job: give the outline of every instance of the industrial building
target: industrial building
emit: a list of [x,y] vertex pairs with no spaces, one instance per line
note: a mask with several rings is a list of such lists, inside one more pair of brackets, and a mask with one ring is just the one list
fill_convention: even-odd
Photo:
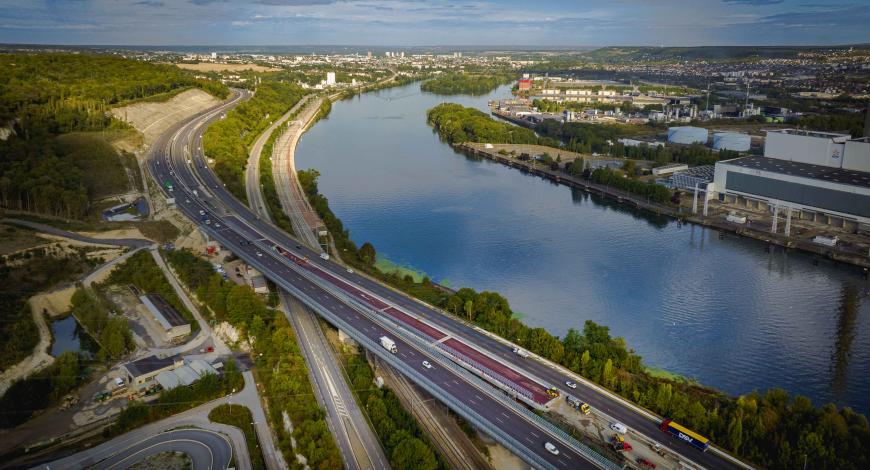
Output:
[[708,140],[708,129],[689,126],[681,126],[679,127],[672,127],[668,129],[668,142],[680,144],[696,144],[694,143],[706,144]]
[[138,297],[145,307],[149,317],[159,328],[165,336],[167,340],[170,340],[187,335],[191,333],[191,327],[187,320],[163,298],[157,294],[150,293]]
[[772,231],[776,231],[779,217],[785,217],[785,234],[789,234],[792,217],[838,227],[853,231],[870,229],[870,138],[852,139],[850,135],[788,129],[767,132],[763,157],[753,156],[716,162],[713,184],[706,189],[724,203],[759,209],[768,209],[774,216]]
[[165,371],[170,371],[183,365],[183,359],[179,356],[173,356],[162,358],[153,355],[145,358],[129,362],[122,367],[126,370],[127,380],[131,388],[136,389],[141,389],[147,387],[155,378],[159,374]]

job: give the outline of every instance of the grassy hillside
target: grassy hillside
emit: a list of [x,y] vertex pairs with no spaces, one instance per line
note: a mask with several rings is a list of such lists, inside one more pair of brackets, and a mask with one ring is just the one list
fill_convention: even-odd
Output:
[[80,54],[0,54],[0,125],[14,131],[7,140],[0,141],[0,207],[78,219],[86,214],[94,200],[127,189],[129,182],[120,157],[103,136],[91,132],[125,128],[126,124],[112,118],[106,111],[111,107],[128,101],[167,96],[180,89],[199,87],[219,97],[226,96],[228,89],[220,83],[194,78],[193,74],[168,65],[158,65],[111,56]]

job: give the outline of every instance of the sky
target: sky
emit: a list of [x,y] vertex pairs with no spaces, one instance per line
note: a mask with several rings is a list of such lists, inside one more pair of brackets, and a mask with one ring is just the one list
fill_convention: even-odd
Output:
[[690,46],[705,45],[820,45],[870,43],[870,0],[461,0],[0,0],[0,43],[84,45],[279,45],[426,46],[565,46],[592,47],[612,45]]

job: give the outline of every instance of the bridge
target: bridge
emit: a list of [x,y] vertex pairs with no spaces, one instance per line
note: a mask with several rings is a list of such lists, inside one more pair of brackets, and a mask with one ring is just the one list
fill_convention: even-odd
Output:
[[[580,396],[600,413],[622,422],[651,441],[659,441],[689,467],[731,468],[740,463],[721,453],[701,453],[657,430],[658,418],[558,366],[542,360],[519,357],[511,352],[512,345],[460,320],[320,256],[256,214],[230,194],[207,165],[200,149],[203,130],[211,123],[250,94],[241,90],[225,103],[181,123],[161,137],[149,155],[148,169],[168,196],[175,198],[179,211],[199,225],[202,230],[352,338],[535,468],[620,468],[612,462],[537,415],[532,409],[545,410],[550,399],[545,390],[572,380],[579,384],[572,394]],[[398,348],[395,355],[378,345],[380,336],[392,337]],[[560,449],[556,455],[543,448],[547,441]],[[424,359],[435,366],[430,369],[421,366]],[[164,183],[172,182],[171,193]]]

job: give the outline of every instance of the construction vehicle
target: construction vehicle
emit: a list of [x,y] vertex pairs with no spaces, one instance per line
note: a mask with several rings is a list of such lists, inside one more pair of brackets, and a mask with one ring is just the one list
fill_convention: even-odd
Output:
[[561,395],[560,394],[559,390],[553,387],[551,387],[546,390],[547,395],[551,397],[552,398],[557,398]]
[[623,451],[627,452],[633,449],[631,445],[620,435],[618,433],[614,433],[610,440],[610,445],[613,450],[619,452]]
[[576,398],[570,395],[566,395],[566,400],[568,404],[579,411],[585,415],[590,414],[592,408],[587,403],[583,402]]
[[649,448],[661,456],[664,457],[666,453],[665,449],[658,443],[649,443]]

